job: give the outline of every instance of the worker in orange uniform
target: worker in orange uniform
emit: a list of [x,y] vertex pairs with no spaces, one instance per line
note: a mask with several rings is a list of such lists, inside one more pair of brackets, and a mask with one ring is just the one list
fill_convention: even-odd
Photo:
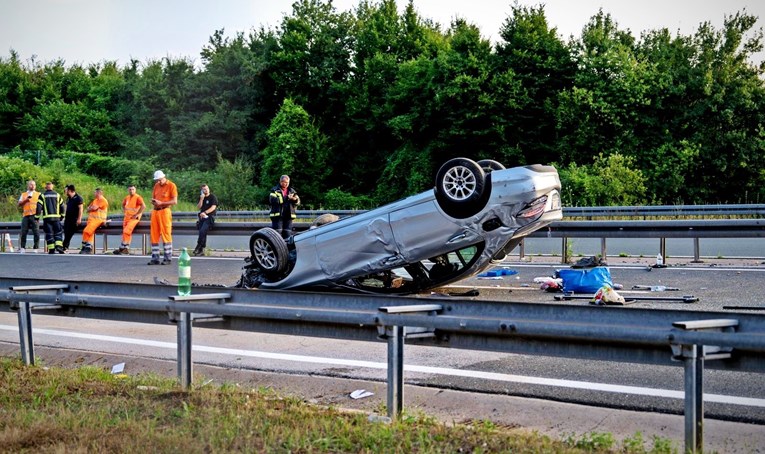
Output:
[[[177,187],[172,181],[168,180],[162,170],[158,170],[154,172],[155,185],[153,189],[151,202],[153,206],[151,217],[151,226],[150,230],[151,242],[151,260],[147,265],[170,265],[172,257],[172,214],[170,207],[177,204],[178,194]],[[164,257],[160,263],[160,238],[163,244]]]
[[124,217],[123,222],[122,241],[119,248],[113,251],[114,256],[123,254],[128,255],[132,238],[132,234],[146,208],[145,202],[142,197],[136,193],[136,188],[133,184],[128,187],[128,195],[122,200],[122,205]]
[[79,254],[89,254],[93,253],[93,240],[96,229],[105,223],[107,219],[108,206],[108,202],[103,195],[102,188],[96,188],[94,192],[94,200],[88,205],[87,210],[88,217],[86,226],[83,231],[82,236],[82,247]]

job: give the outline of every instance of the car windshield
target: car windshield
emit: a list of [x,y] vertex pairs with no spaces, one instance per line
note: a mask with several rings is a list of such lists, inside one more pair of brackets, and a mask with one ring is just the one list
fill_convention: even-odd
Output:
[[416,291],[422,288],[428,288],[443,283],[449,282],[461,274],[478,260],[484,247],[484,242],[465,247],[425,260],[390,270],[380,272],[352,279],[347,283],[351,286],[363,290],[378,292],[400,293]]

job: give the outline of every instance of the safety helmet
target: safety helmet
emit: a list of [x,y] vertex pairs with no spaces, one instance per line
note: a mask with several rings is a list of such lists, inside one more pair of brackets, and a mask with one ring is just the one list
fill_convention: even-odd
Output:
[[153,180],[158,180],[166,177],[162,170],[158,170],[154,172]]

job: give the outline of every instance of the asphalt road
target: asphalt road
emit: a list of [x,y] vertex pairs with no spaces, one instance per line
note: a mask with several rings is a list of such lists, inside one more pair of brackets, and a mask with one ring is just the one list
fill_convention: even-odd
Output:
[[[680,415],[682,410],[683,371],[681,367],[664,367],[443,349],[408,345],[406,352],[406,383],[426,385],[443,389],[477,391],[491,395],[533,397],[555,401]],[[385,380],[386,344],[351,342],[195,329],[195,345],[207,346],[210,350],[195,352],[195,363],[221,366],[226,368],[345,378],[378,382]],[[649,259],[612,259],[609,267],[614,283],[622,285],[624,298],[637,297],[667,298],[640,302],[625,307],[731,312],[723,306],[764,307],[765,265],[755,260],[734,262],[721,260],[699,264],[675,262],[664,268],[651,268]],[[143,256],[14,254],[0,254],[0,277],[33,277],[51,279],[152,283],[156,280],[176,283],[177,266],[146,266],[148,258]],[[50,330],[35,337],[38,345],[73,350],[91,350],[110,355],[148,356],[170,361],[176,356],[173,348],[153,348],[130,339],[154,340],[172,345],[175,341],[175,328],[79,320],[74,327],[70,320],[36,316],[35,328]],[[765,433],[765,379],[759,374],[706,370],[705,375],[705,414],[709,418],[750,423],[753,431]],[[531,262],[508,261],[501,266],[518,273],[498,279],[471,278],[441,292],[454,292],[477,288],[481,299],[518,302],[542,302],[566,305],[588,305],[588,300],[554,301],[554,294],[540,291],[533,278],[551,276],[561,265],[533,257]],[[242,257],[205,257],[192,259],[192,280],[195,285],[233,285],[239,277],[244,263]],[[680,290],[657,292],[631,290],[635,285],[676,287]],[[0,329],[0,342],[13,343],[17,335],[10,329]],[[16,315],[0,312],[0,326],[13,327]],[[96,342],[66,335],[72,330],[101,337]],[[675,299],[687,295],[698,297],[699,302],[687,303]],[[621,387],[614,391],[605,390],[614,385]]]

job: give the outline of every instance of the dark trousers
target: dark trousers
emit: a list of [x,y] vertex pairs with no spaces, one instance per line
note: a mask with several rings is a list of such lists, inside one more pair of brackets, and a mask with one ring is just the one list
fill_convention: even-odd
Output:
[[70,245],[70,242],[73,236],[77,232],[78,228],[75,220],[68,222],[65,220],[63,228],[64,230],[63,247],[68,249]]
[[63,228],[59,219],[45,219],[43,222],[43,229],[45,233],[45,237],[47,249],[50,253],[57,246],[62,246],[63,232]]
[[207,236],[208,232],[212,227],[214,222],[212,217],[206,217],[208,218],[198,220],[198,228],[199,234],[197,244],[197,249],[200,250],[206,248]]
[[292,228],[293,221],[290,215],[285,216],[283,215],[281,216],[277,216],[271,217],[272,224],[272,228],[281,234],[281,236],[285,239],[289,238],[293,233]]
[[26,248],[27,235],[30,229],[32,230],[33,238],[33,248],[36,249],[39,247],[39,241],[40,237],[38,220],[33,215],[22,217],[21,226],[20,241],[19,248]]

